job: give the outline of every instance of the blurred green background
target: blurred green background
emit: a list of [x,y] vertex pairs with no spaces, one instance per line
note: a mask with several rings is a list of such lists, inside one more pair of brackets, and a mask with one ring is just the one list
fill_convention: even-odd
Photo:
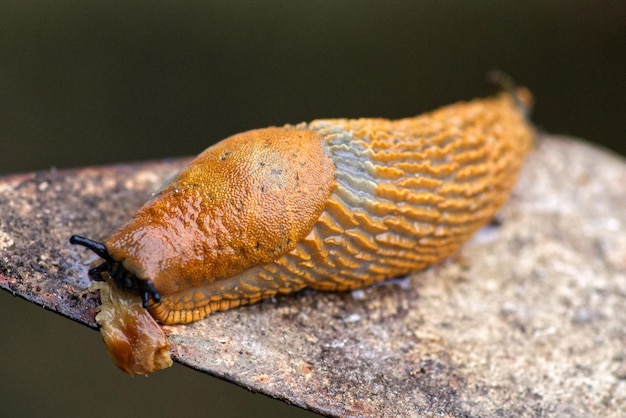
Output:
[[[127,1],[0,1],[0,174],[194,155],[222,137],[249,129],[326,117],[378,116],[395,118],[409,116],[460,100],[491,94],[495,90],[484,81],[487,71],[501,68],[532,90],[537,101],[532,120],[543,130],[583,137],[626,155],[625,125],[626,107],[626,1],[308,1]],[[146,378],[127,378],[111,364],[97,333],[0,291],[0,407],[4,416],[170,416],[189,415],[238,416],[291,416],[305,412],[179,366]]]

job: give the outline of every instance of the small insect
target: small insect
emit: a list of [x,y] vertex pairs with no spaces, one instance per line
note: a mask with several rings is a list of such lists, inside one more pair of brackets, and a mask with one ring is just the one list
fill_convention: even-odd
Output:
[[85,246],[105,260],[89,273],[95,276],[107,272],[121,288],[138,292],[151,315],[163,324],[193,323],[213,312],[252,303],[277,294],[286,294],[306,287],[326,291],[343,291],[367,286],[375,282],[427,268],[452,254],[494,215],[507,198],[533,142],[534,132],[524,114],[531,100],[527,90],[519,89],[493,97],[458,103],[419,116],[397,120],[367,118],[357,119],[328,119],[249,131],[228,138],[205,150],[138,211],[133,218],[102,244],[74,234],[69,242]]

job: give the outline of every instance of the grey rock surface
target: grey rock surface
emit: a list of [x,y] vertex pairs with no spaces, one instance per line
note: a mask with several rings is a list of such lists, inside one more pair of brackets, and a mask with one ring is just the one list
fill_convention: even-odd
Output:
[[[192,325],[164,327],[178,362],[268,395],[328,415],[353,416],[624,416],[626,405],[626,162],[618,157],[580,141],[543,136],[522,172],[513,196],[498,216],[498,223],[483,229],[453,258],[427,271],[352,293],[303,292],[220,313]],[[88,292],[87,268],[96,257],[66,243],[73,232],[101,240],[124,222],[161,184],[187,161],[173,161],[31,174],[0,178],[0,287],[93,328],[98,296]]]

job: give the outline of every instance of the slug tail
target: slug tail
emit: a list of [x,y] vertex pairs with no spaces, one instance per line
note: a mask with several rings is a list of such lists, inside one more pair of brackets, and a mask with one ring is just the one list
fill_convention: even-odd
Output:
[[508,93],[512,99],[517,109],[523,114],[526,119],[528,119],[532,110],[533,104],[533,98],[531,92],[526,88],[517,85],[512,77],[503,71],[497,69],[490,71],[487,75],[488,82],[498,87],[502,91]]

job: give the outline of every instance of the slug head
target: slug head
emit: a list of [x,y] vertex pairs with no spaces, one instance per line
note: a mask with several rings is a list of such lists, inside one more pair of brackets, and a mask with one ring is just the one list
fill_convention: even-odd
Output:
[[102,243],[77,235],[73,235],[70,239],[70,243],[80,245],[86,247],[105,260],[103,263],[89,270],[89,275],[97,280],[101,280],[100,275],[105,272],[109,274],[115,281],[120,288],[130,290],[137,292],[141,295],[143,308],[147,308],[151,297],[155,303],[161,301],[161,296],[154,286],[151,280],[146,280],[138,278],[124,267],[123,264],[111,257],[105,245]]

